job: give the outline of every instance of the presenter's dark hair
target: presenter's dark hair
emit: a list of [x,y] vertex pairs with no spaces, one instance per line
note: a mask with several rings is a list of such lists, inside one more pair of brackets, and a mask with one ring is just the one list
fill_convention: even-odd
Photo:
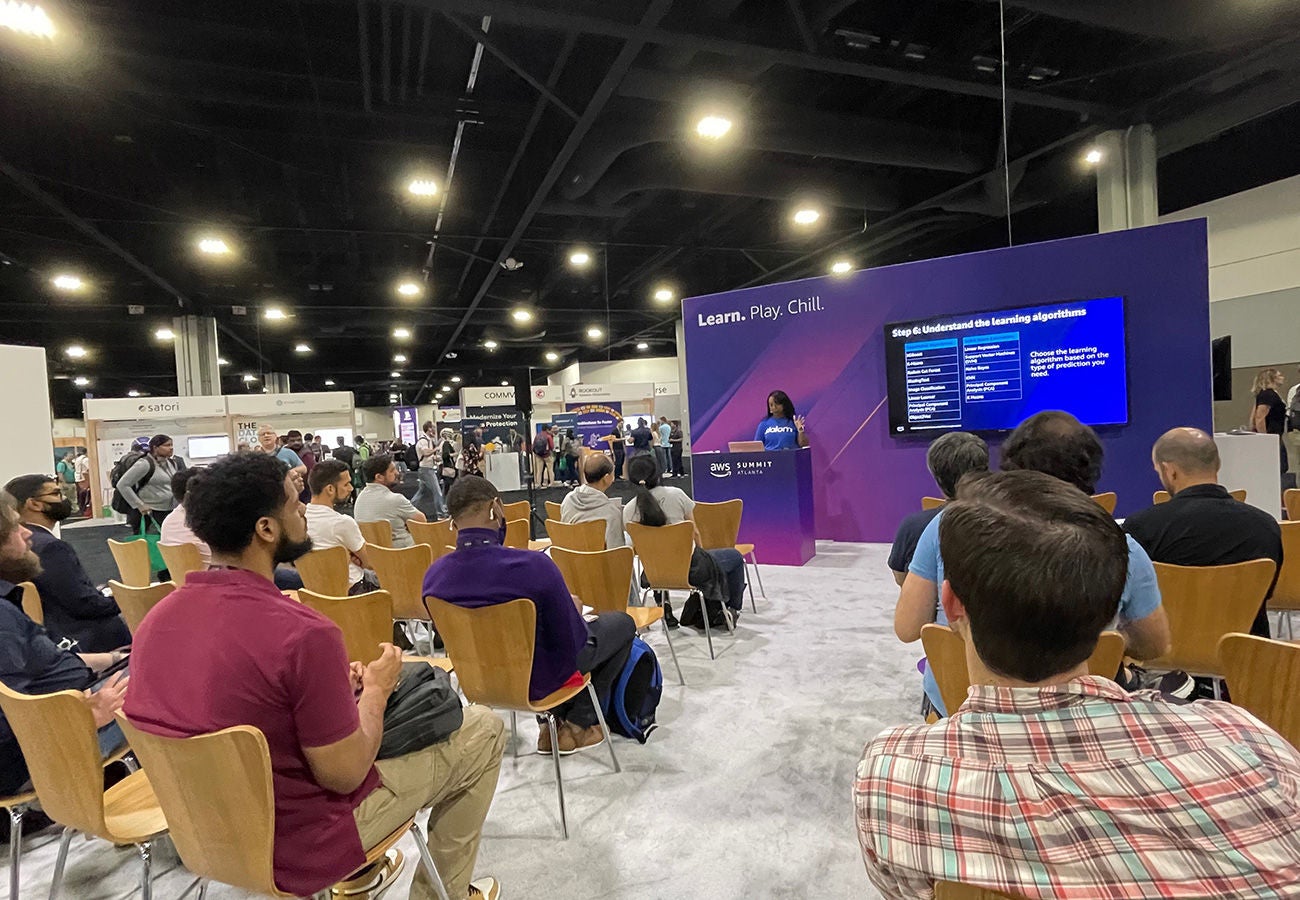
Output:
[[950,499],[956,495],[957,484],[967,472],[984,471],[988,468],[989,454],[986,442],[978,436],[968,432],[951,432],[942,435],[930,444],[926,458],[927,466],[944,496]]
[[[793,420],[796,414],[795,407],[789,396],[783,390],[774,390],[768,396],[769,405],[773,399],[781,411],[780,417]],[[765,407],[763,418],[767,418],[771,413]]]
[[655,458],[648,454],[640,454],[628,462],[627,472],[635,493],[633,500],[637,505],[641,524],[654,527],[667,525],[667,516],[658,501],[651,492],[659,483],[660,472]]
[[[290,499],[286,499],[285,480],[289,468],[275,456],[266,453],[242,452],[226,456],[203,469],[189,481],[185,495],[185,509],[189,526],[199,538],[217,552],[238,553],[250,544],[259,518],[278,516]],[[298,503],[295,495],[291,502]]]
[[313,496],[320,495],[329,486],[335,484],[341,475],[349,472],[349,466],[340,460],[334,459],[326,459],[316,464],[308,475],[308,486]]
[[1045,473],[1075,486],[1088,495],[1094,494],[1101,474],[1103,448],[1095,433],[1069,413],[1057,410],[1048,410],[1036,414],[1020,423],[1003,444],[1001,468],[1005,471],[1030,470]]
[[385,453],[371,456],[363,465],[363,478],[368,483],[372,483],[377,476],[385,474],[394,462],[394,456]]
[[183,503],[187,494],[189,483],[192,478],[203,469],[196,467],[186,469],[182,470],[173,475],[171,482],[171,488],[175,499],[178,504]]
[[1038,682],[1076,667],[1092,654],[1100,634],[1115,617],[1127,577],[1128,553],[1124,532],[1097,503],[1059,479],[1040,472],[1012,471],[968,477],[962,481],[956,500],[946,506],[939,525],[940,550],[945,566],[945,577],[967,613],[974,649],[992,673],[1028,682]]

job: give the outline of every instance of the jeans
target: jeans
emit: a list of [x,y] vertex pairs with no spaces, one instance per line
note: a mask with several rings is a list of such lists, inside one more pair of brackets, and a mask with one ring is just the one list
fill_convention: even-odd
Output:
[[[606,705],[615,683],[626,663],[636,631],[635,623],[625,612],[604,612],[588,623],[589,637],[587,643],[577,654],[576,669],[589,676],[602,705]],[[557,717],[583,728],[590,728],[599,722],[588,691],[584,690],[571,700],[551,710]]]
[[654,449],[661,473],[666,474],[671,474],[671,461],[668,447],[656,446]]
[[[447,518],[447,510],[441,487],[435,469],[432,465],[421,465],[417,472],[418,489],[412,500],[412,504],[432,520]],[[432,515],[426,507],[421,506],[422,502],[426,504],[432,504]]]
[[740,610],[743,606],[743,599],[746,582],[745,580],[744,559],[738,551],[728,548],[705,551],[712,557],[719,567],[727,581],[727,606],[734,610]]

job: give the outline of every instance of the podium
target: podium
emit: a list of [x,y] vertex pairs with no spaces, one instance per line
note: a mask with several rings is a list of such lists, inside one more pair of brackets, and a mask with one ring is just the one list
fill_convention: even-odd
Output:
[[792,451],[737,453],[693,453],[692,485],[694,500],[708,502],[718,502],[740,498],[744,503],[738,543],[753,543],[759,563],[800,566],[815,555],[811,451],[804,448]]

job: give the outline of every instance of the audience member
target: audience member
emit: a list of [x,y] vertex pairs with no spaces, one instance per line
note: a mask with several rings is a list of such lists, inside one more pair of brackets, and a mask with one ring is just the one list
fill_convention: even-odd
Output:
[[127,524],[133,533],[139,530],[142,521],[147,519],[156,527],[160,526],[175,504],[171,489],[171,477],[185,467],[183,459],[174,455],[173,441],[168,435],[158,434],[149,439],[145,454],[121,475],[116,488],[130,508],[127,514]]
[[198,468],[189,468],[177,473],[172,480],[172,489],[177,506],[164,522],[160,531],[160,543],[172,545],[191,543],[197,547],[205,569],[210,564],[211,556],[209,546],[199,539],[189,526],[184,501],[190,480],[202,470]]
[[[950,432],[940,436],[929,445],[926,458],[927,466],[944,499],[953,499],[958,481],[969,471],[987,471],[989,458],[988,447],[983,439],[969,432]],[[902,586],[921,535],[942,507],[910,513],[899,525],[887,563],[898,585]]]
[[305,517],[313,549],[317,550],[340,546],[347,550],[349,555],[349,595],[364,593],[378,588],[377,578],[368,569],[364,538],[355,519],[338,512],[337,507],[346,503],[353,493],[351,474],[341,460],[327,460],[317,465],[308,479],[312,494],[311,503],[306,506]]
[[614,481],[614,465],[604,453],[591,453],[583,462],[585,482],[566,495],[561,504],[561,520],[565,523],[576,523],[597,520],[605,521],[605,549],[624,546],[623,509],[619,500],[606,496]]
[[[467,476],[457,480],[448,495],[449,512],[457,530],[456,550],[435,561],[426,574],[422,594],[470,608],[493,605],[521,598],[531,599],[536,607],[536,637],[529,696],[536,701],[589,673],[602,706],[607,706],[615,681],[626,663],[636,630],[633,620],[624,612],[606,612],[583,620],[579,602],[572,597],[557,566],[544,553],[504,547],[505,515],[498,489],[483,477]],[[598,745],[605,740],[588,692],[584,691],[551,712],[562,721],[557,732],[559,753],[569,753]],[[548,728],[539,731],[538,753],[549,754],[553,751]]]
[[[1220,456],[1212,436],[1195,428],[1175,428],[1165,433],[1153,446],[1152,461],[1162,484],[1172,499],[1127,517],[1122,527],[1140,544],[1153,561],[1184,566],[1217,566],[1264,558],[1273,560],[1280,569],[1284,557],[1278,521],[1262,510],[1234,499],[1218,482]],[[1261,603],[1250,633],[1270,637],[1266,603]]]
[[[296,895],[310,895],[338,882],[364,864],[365,851],[422,808],[431,808],[427,843],[451,898],[496,898],[500,889],[492,878],[470,885],[483,823],[495,790],[505,738],[501,720],[485,707],[466,707],[463,724],[449,739],[404,756],[375,762],[384,731],[384,710],[401,672],[401,656],[390,643],[376,646],[379,657],[369,664],[349,663],[341,633],[326,617],[280,594],[270,579],[275,564],[294,560],[312,548],[303,507],[284,465],[266,455],[244,454],[219,459],[192,484],[186,498],[192,528],[212,549],[215,569],[190,575],[185,584],[155,607],[139,631],[126,713],[136,727],[164,736],[185,737],[251,724],[265,734],[271,757],[275,811],[274,869],[278,888]],[[409,896],[423,900],[437,895],[422,868],[417,874]],[[337,479],[344,473],[339,461],[322,461],[312,472],[313,481],[329,465]],[[380,876],[396,877],[391,865]]]
[[414,546],[414,541],[406,526],[407,521],[426,522],[426,517],[401,493],[393,489],[400,480],[393,457],[387,454],[375,454],[363,464],[363,474],[367,481],[366,486],[356,498],[354,506],[355,519],[359,522],[388,521],[392,532],[392,546],[399,549]]
[[858,836],[869,876],[885,898],[931,898],[937,880],[958,880],[983,888],[1030,897],[1262,897],[1294,894],[1300,842],[1300,752],[1244,710],[1219,702],[1183,703],[1150,691],[1129,694],[1106,678],[1088,675],[1088,658],[1119,608],[1131,555],[1120,527],[1086,495],[1038,471],[1011,471],[969,478],[939,520],[940,542],[947,565],[941,600],[954,629],[963,637],[972,686],[967,699],[947,722],[889,728],[870,741],[859,763],[854,788]]
[[[1024,420],[1008,437],[1002,447],[1002,469],[1040,471],[1074,486],[1085,494],[1093,494],[1101,472],[1103,449],[1094,432],[1067,412],[1045,411]],[[1125,638],[1127,654],[1137,659],[1153,659],[1165,653],[1170,643],[1170,632],[1151,561],[1139,544],[1130,537],[1128,574],[1120,601],[1117,626]],[[939,602],[939,589],[946,575],[938,537],[943,511],[930,522],[919,539],[896,607],[894,627],[898,638],[905,642],[919,641],[922,625],[931,622],[948,624]],[[927,700],[941,715],[947,715],[932,672],[926,670],[923,680]],[[1169,689],[1187,693],[1195,687],[1188,677]]]
[[55,526],[72,515],[72,504],[49,476],[36,474],[16,477],[5,485],[5,491],[15,500],[20,520],[31,532],[31,548],[39,559],[42,572],[33,580],[41,596],[46,628],[58,637],[69,640],[81,652],[107,652],[131,644],[131,635],[114,600],[99,591],[86,573],[74,549],[52,532]]

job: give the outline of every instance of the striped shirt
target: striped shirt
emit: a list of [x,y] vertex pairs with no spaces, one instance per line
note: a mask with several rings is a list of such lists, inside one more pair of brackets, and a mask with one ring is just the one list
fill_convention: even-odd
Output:
[[854,794],[858,835],[869,877],[886,898],[931,898],[935,880],[962,882],[1032,898],[1253,897],[1300,897],[1300,752],[1247,712],[1224,702],[1170,702],[1151,691],[1129,694],[1107,679],[1089,676],[1046,688],[974,687],[955,715],[934,725],[888,728],[868,744],[857,768]]

